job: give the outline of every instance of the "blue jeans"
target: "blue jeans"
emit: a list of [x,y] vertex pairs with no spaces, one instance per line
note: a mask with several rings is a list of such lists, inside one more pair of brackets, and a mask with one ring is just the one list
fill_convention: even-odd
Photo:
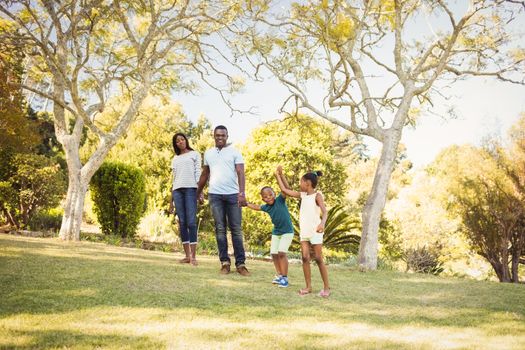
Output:
[[181,240],[183,244],[189,243],[192,244],[196,244],[197,240],[197,220],[196,216],[197,212],[197,198],[196,196],[197,188],[179,188],[172,191],[172,195],[175,207],[176,215],[178,216]]
[[228,225],[231,231],[235,260],[235,265],[238,266],[245,263],[245,253],[243,243],[243,237],[241,227],[242,215],[242,211],[238,204],[238,199],[237,194],[222,195],[218,194],[209,194],[208,196],[213,217],[214,217],[216,238],[219,252],[219,258],[222,263],[232,263],[228,255],[228,244],[226,232],[226,226]]

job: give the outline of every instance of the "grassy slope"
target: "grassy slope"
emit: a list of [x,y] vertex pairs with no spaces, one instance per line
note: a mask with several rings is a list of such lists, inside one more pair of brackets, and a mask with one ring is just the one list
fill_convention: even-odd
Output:
[[[302,284],[302,272],[299,265],[292,265],[290,273],[291,287],[283,290],[271,285],[272,263],[248,261],[253,276],[244,278],[237,274],[222,276],[218,274],[219,265],[215,257],[202,257],[198,267],[177,264],[176,259],[181,257],[172,254],[114,247],[89,242],[65,243],[55,239],[39,239],[0,235],[0,348],[30,348],[121,349],[125,348],[262,349],[367,349],[383,348],[444,349],[525,349],[525,286],[379,271],[365,274],[343,268],[329,267],[333,295],[329,300],[323,300],[313,295],[300,297],[295,293]],[[322,286],[317,270],[313,265],[314,285],[317,290]]]

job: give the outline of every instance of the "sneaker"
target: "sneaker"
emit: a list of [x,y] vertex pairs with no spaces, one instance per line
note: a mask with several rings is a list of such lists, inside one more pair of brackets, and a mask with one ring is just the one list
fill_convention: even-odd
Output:
[[228,263],[223,263],[220,270],[220,274],[221,274],[225,275],[230,273],[230,264]]
[[245,265],[241,265],[237,266],[237,272],[243,276],[250,276],[250,272],[247,269]]
[[278,284],[278,287],[283,288],[285,288],[289,286],[288,277],[286,277],[282,276]]
[[273,281],[272,279],[272,284],[279,284],[280,281],[282,277],[281,275],[275,275]]

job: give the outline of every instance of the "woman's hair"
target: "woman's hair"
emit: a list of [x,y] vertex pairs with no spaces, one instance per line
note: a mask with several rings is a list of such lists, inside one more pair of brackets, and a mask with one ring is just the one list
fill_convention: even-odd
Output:
[[193,148],[191,148],[188,140],[185,134],[181,133],[177,133],[173,136],[172,141],[174,150],[177,155],[180,155],[181,151],[178,147],[176,143],[177,143],[177,137],[181,136],[185,139],[186,143],[186,148],[189,150],[193,150]]
[[311,182],[313,188],[316,188],[318,181],[318,177],[322,176],[323,175],[322,171],[313,171],[315,172],[310,172],[305,174],[302,178]]

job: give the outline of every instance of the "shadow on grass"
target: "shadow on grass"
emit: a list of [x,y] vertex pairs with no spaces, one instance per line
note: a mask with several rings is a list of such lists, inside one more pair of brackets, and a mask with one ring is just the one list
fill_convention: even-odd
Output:
[[[176,311],[205,317],[220,318],[241,322],[253,318],[283,322],[297,319],[317,321],[350,322],[363,322],[384,327],[397,327],[405,325],[471,327],[494,324],[497,314],[505,315],[506,319],[519,324],[525,317],[525,288],[499,284],[387,272],[360,273],[338,268],[331,271],[333,293],[330,299],[324,300],[313,295],[299,297],[296,292],[303,284],[300,266],[292,266],[290,272],[292,287],[284,290],[268,284],[272,274],[272,264],[253,261],[252,277],[246,278],[236,275],[218,276],[218,264],[207,261],[196,267],[177,264],[172,255],[140,251],[116,252],[119,248],[85,244],[73,245],[70,251],[58,243],[50,244],[40,240],[22,241],[2,238],[0,249],[0,299],[0,317],[6,317],[22,313],[35,314],[61,313],[104,306],[119,307],[156,308],[166,314]],[[1,256],[3,248],[24,248],[24,254]],[[321,287],[316,267],[312,266],[315,286]]]
[[69,349],[70,348],[99,349],[118,346],[120,348],[131,348],[160,349],[166,346],[162,343],[145,336],[113,335],[87,334],[80,331],[76,332],[72,332],[60,330],[49,330],[41,331],[33,330],[31,331],[10,331],[11,335],[21,339],[28,339],[28,341],[15,344],[2,344],[2,348],[11,349],[26,349],[57,348]]

